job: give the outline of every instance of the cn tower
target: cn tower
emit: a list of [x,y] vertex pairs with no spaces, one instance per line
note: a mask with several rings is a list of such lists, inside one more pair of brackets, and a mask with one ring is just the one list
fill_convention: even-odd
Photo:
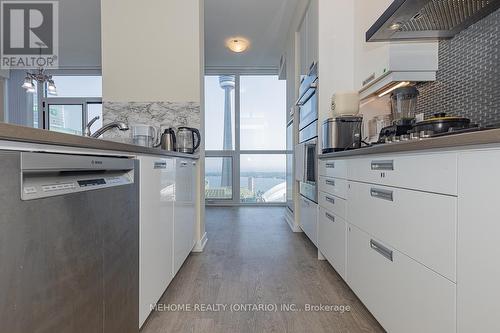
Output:
[[[224,122],[223,145],[223,150],[233,150],[232,139],[232,127],[231,92],[235,87],[235,77],[231,75],[226,75],[224,76],[220,76],[219,79],[220,87],[224,90],[225,94],[224,111]],[[224,158],[223,157],[222,168],[221,187],[232,187],[232,177],[231,162]]]

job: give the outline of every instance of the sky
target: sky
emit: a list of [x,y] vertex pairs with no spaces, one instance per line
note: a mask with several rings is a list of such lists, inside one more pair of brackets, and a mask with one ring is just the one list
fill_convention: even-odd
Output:
[[[278,80],[277,76],[241,76],[240,82],[241,118],[240,124],[241,132],[241,150],[286,150],[286,85],[285,81]],[[223,137],[224,91],[219,85],[218,76],[207,76],[205,80],[205,115],[206,129],[205,142],[207,150],[221,150]],[[285,167],[285,157],[278,155],[241,155],[241,171],[283,171]],[[207,171],[218,170],[219,161],[207,161]],[[234,92],[232,98],[232,104],[233,135],[234,133]]]

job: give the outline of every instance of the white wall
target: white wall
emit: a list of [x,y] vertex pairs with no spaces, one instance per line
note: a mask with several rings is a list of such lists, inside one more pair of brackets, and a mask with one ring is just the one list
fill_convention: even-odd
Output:
[[[203,0],[151,0],[147,1],[127,0],[101,0],[102,44],[103,101],[108,102],[193,102],[201,106],[201,132],[204,133],[203,109],[203,68],[204,64],[203,45],[204,28],[203,23]],[[204,217],[204,171],[203,166],[204,150],[202,146],[198,171],[198,234],[198,240],[205,234]]]
[[201,95],[200,77],[201,73],[200,63],[202,55],[200,41],[203,37],[200,33],[200,16],[201,4],[200,0],[152,0],[148,1],[126,0],[102,0],[102,40],[103,98],[107,101],[131,101],[140,102],[163,101],[177,102],[200,101]]
[[0,122],[5,122],[5,80],[6,79],[1,76],[0,77]]
[[100,70],[101,66],[101,27],[100,23],[101,19],[101,0],[59,0],[59,69]]

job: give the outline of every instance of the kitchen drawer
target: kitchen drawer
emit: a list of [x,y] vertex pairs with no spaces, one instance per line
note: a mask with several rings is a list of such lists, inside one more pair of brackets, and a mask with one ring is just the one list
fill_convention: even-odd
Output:
[[327,160],[319,159],[319,175],[321,176],[332,177],[343,178],[343,179],[347,178],[347,160]]
[[348,210],[349,222],[389,244],[409,256],[453,281],[456,281],[456,252],[457,198],[455,197],[369,184],[351,182],[348,191]]
[[375,156],[370,158],[353,159],[349,161],[348,179],[351,180],[393,186],[412,189],[453,195],[457,194],[457,153],[434,153],[432,154]]
[[319,191],[334,195],[341,198],[346,198],[347,192],[347,180],[338,178],[334,178],[321,176],[319,178]]
[[319,192],[319,205],[324,208],[334,213],[344,219],[346,219],[346,215],[347,207],[346,200],[324,192]]
[[346,280],[346,240],[347,224],[344,219],[320,207],[319,214],[319,227],[318,238],[319,248],[321,252],[340,275]]
[[311,201],[304,197],[300,196],[300,225],[303,231],[314,244],[316,246],[318,246],[318,208],[317,204]]
[[401,253],[391,248],[354,226],[348,226],[348,250],[347,281],[351,288],[385,329],[389,332],[422,333],[437,333],[456,332],[456,285],[422,265]]

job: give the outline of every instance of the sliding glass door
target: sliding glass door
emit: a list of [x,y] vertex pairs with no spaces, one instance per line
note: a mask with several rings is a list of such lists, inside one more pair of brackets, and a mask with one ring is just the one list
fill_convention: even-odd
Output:
[[205,189],[207,204],[284,204],[286,200],[286,83],[272,75],[223,75],[205,76],[205,138],[206,156]]

